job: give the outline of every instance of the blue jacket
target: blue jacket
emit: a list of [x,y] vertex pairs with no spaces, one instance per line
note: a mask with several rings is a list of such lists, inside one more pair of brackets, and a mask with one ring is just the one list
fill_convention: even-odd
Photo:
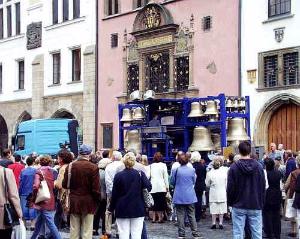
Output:
[[286,170],[285,175],[285,179],[286,181],[291,172],[297,169],[296,162],[295,158],[292,157],[288,159],[286,163]]
[[114,180],[112,192],[112,196],[110,205],[109,210],[111,212],[115,211],[116,218],[130,218],[145,217],[145,208],[142,190],[143,188],[147,188],[151,192],[151,184],[143,172],[139,173],[136,169],[125,169],[124,170],[116,174]]
[[196,180],[195,169],[187,166],[188,165],[183,165],[178,168],[173,170],[171,173],[171,183],[175,188],[173,198],[173,203],[176,204],[188,205],[197,202],[197,199],[194,187],[195,185]]
[[263,169],[257,161],[253,159],[241,159],[236,162],[232,164],[229,171],[227,183],[227,197],[228,205],[236,208],[243,209],[262,210],[264,202],[265,196],[265,177]]
[[21,196],[28,196],[31,192],[32,194],[33,189],[34,179],[35,179],[36,169],[32,167],[27,167],[21,171],[20,177],[20,181],[19,194]]

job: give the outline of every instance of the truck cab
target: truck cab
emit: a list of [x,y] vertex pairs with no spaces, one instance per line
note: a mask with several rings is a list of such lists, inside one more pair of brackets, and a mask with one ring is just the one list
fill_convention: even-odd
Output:
[[15,153],[16,153],[22,156],[31,154],[32,152],[36,152],[38,154],[48,154],[54,157],[60,149],[61,149],[62,145],[67,145],[71,152],[73,152],[77,157],[78,153],[79,142],[78,139],[78,133],[79,125],[77,120],[69,119],[37,119],[21,122],[18,126],[15,138]]

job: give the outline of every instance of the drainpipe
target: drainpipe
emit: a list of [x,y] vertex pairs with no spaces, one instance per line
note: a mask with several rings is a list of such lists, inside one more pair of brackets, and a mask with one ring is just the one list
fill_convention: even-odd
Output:
[[242,88],[241,90],[242,84],[242,80],[241,63],[241,51],[242,53],[241,44],[241,30],[242,10],[242,0],[239,0],[238,13],[238,95],[241,96],[242,92]]
[[99,72],[98,65],[98,41],[99,37],[98,24],[98,17],[99,19],[98,12],[98,0],[96,0],[96,37],[96,71],[95,88],[95,151],[99,150],[98,149],[98,112],[98,74],[99,76],[98,70]]

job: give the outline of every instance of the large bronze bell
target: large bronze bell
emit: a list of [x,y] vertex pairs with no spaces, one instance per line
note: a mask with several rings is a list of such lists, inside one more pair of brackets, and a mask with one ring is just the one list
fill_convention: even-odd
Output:
[[134,150],[136,154],[137,153],[141,153],[142,149],[142,146],[140,138],[140,134],[138,130],[130,130],[132,131],[128,131],[128,141],[126,149],[129,151]]
[[228,120],[228,126],[227,137],[227,141],[240,141],[249,140],[250,138],[247,134],[244,125],[244,119],[242,118],[233,118]]
[[138,107],[134,109],[133,114],[133,120],[139,121],[144,119],[143,109],[140,107]]
[[213,100],[209,100],[208,102],[207,100],[207,104],[206,111],[203,113],[206,115],[216,115],[218,114],[217,103],[217,102]]
[[132,117],[131,110],[128,108],[124,108],[123,111],[122,117],[120,121],[124,122],[128,122],[132,121]]
[[191,110],[188,116],[190,118],[195,117],[199,117],[204,116],[202,109],[202,104],[201,106],[199,102],[192,102],[191,105]]
[[195,128],[194,127],[193,136],[193,141],[190,147],[189,146],[189,151],[210,151],[214,150],[214,146],[212,141],[210,131],[206,127],[200,126]]
[[221,138],[220,134],[214,133],[212,134],[211,135],[212,141],[216,150],[220,150],[221,148]]

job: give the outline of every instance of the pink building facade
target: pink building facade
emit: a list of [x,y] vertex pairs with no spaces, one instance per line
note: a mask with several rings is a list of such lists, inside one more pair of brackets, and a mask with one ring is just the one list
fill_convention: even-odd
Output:
[[130,93],[135,90],[145,91],[149,89],[154,90],[157,98],[203,97],[223,93],[227,95],[239,95],[239,35],[239,0],[213,0],[209,1],[193,0],[164,0],[159,1],[135,0],[105,0],[99,1],[98,16],[98,87],[97,144],[98,148],[119,148],[118,127],[118,104],[128,102]]

